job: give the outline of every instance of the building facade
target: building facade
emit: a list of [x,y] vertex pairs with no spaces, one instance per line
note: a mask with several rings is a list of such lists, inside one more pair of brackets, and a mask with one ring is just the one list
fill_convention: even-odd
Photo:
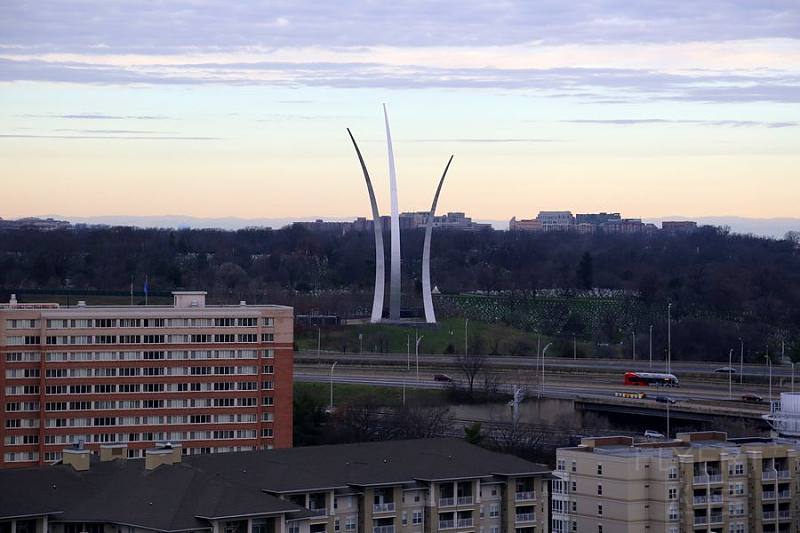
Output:
[[102,533],[120,530],[130,533],[161,531],[210,531],[214,533],[431,533],[436,532],[535,533],[548,531],[549,467],[473,446],[460,439],[422,439],[203,455],[182,455],[177,446],[148,449],[144,460],[124,460],[125,452],[114,452],[125,445],[103,445],[97,455],[85,449],[65,449],[62,464],[0,471],[0,532]]
[[68,309],[54,304],[22,304],[15,301],[0,305],[0,390],[4,391],[0,421],[0,467],[38,465],[59,460],[65,445],[83,443],[92,450],[105,443],[125,443],[128,457],[139,457],[157,441],[180,441],[186,454],[287,447],[292,445],[292,386],[293,310],[287,306],[219,305],[205,305],[205,292],[175,292],[173,306],[87,306],[82,302]]
[[758,438],[729,440],[723,432],[679,433],[676,440],[635,444],[630,437],[585,438],[578,447],[558,449],[557,466],[552,488],[552,532],[557,533],[577,532],[596,533],[679,533],[700,532],[731,533],[797,533],[799,521],[800,446],[797,442]]

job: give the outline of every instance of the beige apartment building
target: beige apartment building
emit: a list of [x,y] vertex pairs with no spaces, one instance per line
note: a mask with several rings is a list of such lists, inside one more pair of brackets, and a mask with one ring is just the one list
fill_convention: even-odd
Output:
[[557,533],[577,532],[584,533],[682,533],[703,532],[726,533],[797,533],[799,522],[800,444],[794,441],[764,438],[728,439],[726,433],[716,432],[678,433],[677,439],[663,442],[634,443],[632,437],[610,437],[584,438],[579,446],[559,449],[557,453],[557,467],[552,487],[552,532]]

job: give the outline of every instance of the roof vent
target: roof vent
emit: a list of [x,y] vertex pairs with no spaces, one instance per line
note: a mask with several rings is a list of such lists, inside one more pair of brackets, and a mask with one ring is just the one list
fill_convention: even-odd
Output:
[[77,303],[77,307],[86,307],[86,301],[82,300],[79,300]]
[[90,458],[91,454],[90,450],[83,448],[64,448],[62,455],[62,464],[72,466],[73,469],[77,471],[88,471],[90,468]]
[[9,304],[14,305],[16,305],[18,302],[15,294],[12,293],[10,297]]
[[247,304],[245,300],[241,300],[239,303],[240,306],[246,306]]
[[156,443],[156,447],[151,449],[147,449],[145,453],[145,470],[153,470],[162,465],[171,465],[181,462],[182,450],[182,445],[169,442],[163,443]]

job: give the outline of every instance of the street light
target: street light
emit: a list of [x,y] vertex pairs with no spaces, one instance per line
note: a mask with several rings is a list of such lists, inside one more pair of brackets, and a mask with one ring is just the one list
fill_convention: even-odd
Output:
[[542,376],[541,383],[541,389],[540,396],[544,393],[545,371],[545,366],[544,364],[546,352],[552,344],[552,342],[546,345],[543,349],[541,355]]
[[791,364],[791,392],[794,393],[795,391],[794,387],[795,369],[795,364],[793,361]]
[[770,405],[772,401],[772,367],[771,360],[769,357],[768,352],[765,356],[765,357],[767,361],[769,369],[769,395]]
[[464,353],[465,357],[466,357],[468,349],[468,318],[465,318],[465,339],[464,343],[465,343]]
[[649,366],[652,370],[652,362],[653,348],[652,339],[653,325],[649,325]]
[[322,327],[318,326],[318,337],[317,358],[317,363],[320,364],[321,341],[321,328]]
[[576,334],[574,333],[572,334],[573,338],[573,358],[575,361],[577,357],[576,342]]
[[672,304],[670,301],[668,304],[668,324],[667,322],[668,330],[668,339],[667,360],[667,373],[671,373],[671,308]]
[[332,365],[331,364],[330,375],[330,401],[329,408],[331,412],[333,411],[334,407],[333,384],[333,375],[334,369],[338,361],[334,361]]
[[729,355],[728,375],[729,377],[729,400],[733,399],[732,398],[732,365],[731,367],[732,361],[732,355],[734,350],[730,348]]
[[743,338],[739,336],[740,346],[740,370],[739,374],[740,380],[740,386],[743,382],[743,361],[744,347]]
[[420,343],[424,337],[425,336],[421,336],[416,339],[415,351],[416,361],[416,378],[417,384],[419,387],[419,347]]
[[632,333],[632,355],[633,361],[636,361],[636,335],[634,330]]

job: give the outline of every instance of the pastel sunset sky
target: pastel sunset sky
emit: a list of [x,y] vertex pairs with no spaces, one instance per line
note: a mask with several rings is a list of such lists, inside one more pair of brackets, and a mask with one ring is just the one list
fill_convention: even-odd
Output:
[[380,1],[282,2],[4,0],[0,12],[0,218],[54,213],[79,216],[180,214],[207,217],[345,217],[370,215],[366,191],[345,127],[353,130],[373,175],[382,211],[388,213],[388,181],[381,104],[388,105],[395,145],[401,210],[427,210],[438,178],[450,154],[456,154],[439,203],[439,211],[460,210],[480,219],[531,218],[539,209],[570,209],[574,212],[614,210],[638,217],[724,215],[759,217],[800,216],[800,5],[796,0],[620,1]]

